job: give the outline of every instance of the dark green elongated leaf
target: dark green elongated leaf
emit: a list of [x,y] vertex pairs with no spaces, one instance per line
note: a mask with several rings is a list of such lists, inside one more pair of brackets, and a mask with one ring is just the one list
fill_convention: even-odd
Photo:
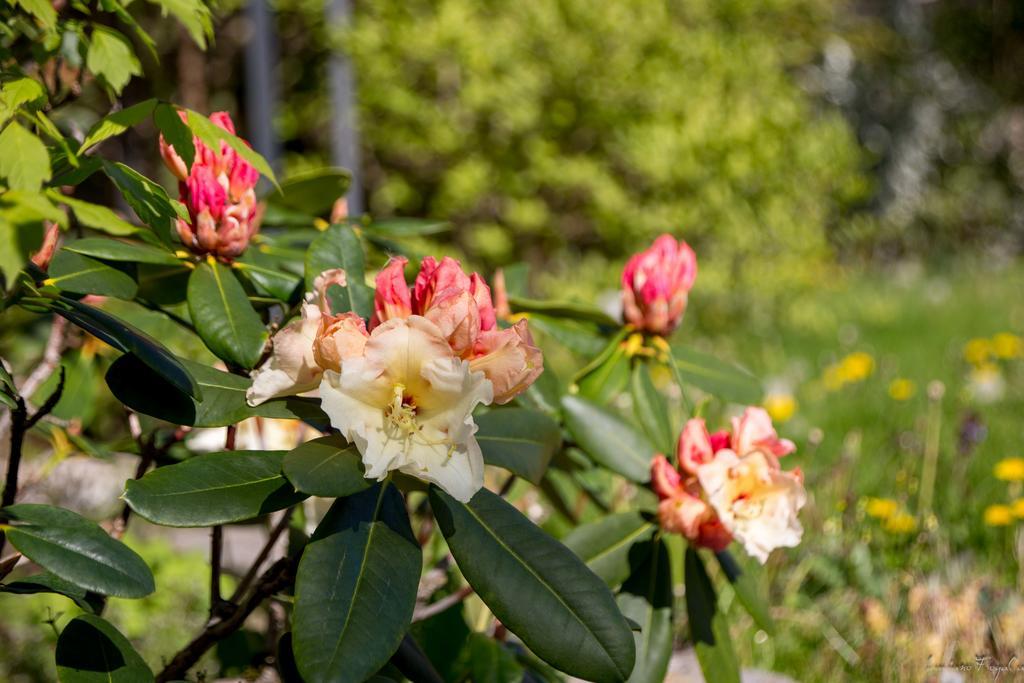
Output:
[[486,462],[509,470],[535,484],[540,482],[552,457],[561,444],[561,432],[557,423],[547,415],[539,411],[520,408],[508,408],[493,410],[477,418],[478,430],[476,436]]
[[305,266],[306,290],[312,290],[315,278],[324,271],[337,268],[344,269],[347,277],[347,286],[343,288],[332,286],[331,290],[341,289],[341,295],[331,299],[336,305],[335,313],[353,311],[365,318],[369,318],[372,313],[373,301],[373,290],[365,284],[365,267],[363,246],[360,240],[350,226],[343,224],[334,224],[313,240],[307,252]]
[[623,585],[617,598],[617,602],[624,616],[640,624],[640,630],[634,633],[637,653],[636,665],[629,679],[629,683],[662,683],[665,679],[673,648],[673,597],[671,568],[668,550],[659,539],[644,541],[646,547],[645,560],[639,564]]
[[290,397],[271,400],[256,407],[248,406],[244,393],[252,383],[250,379],[228,373],[191,361],[182,361],[202,391],[202,400],[198,401],[179,391],[131,354],[125,354],[112,364],[106,375],[106,380],[114,396],[124,404],[139,412],[173,423],[201,427],[215,427],[226,426],[254,416],[287,419],[300,419],[319,427],[326,427],[330,422],[320,408],[318,399]]
[[673,452],[676,436],[672,427],[666,400],[653,384],[647,364],[643,362],[636,362],[633,368],[631,386],[634,412],[638,420],[657,449],[666,454]]
[[268,204],[278,206],[316,216],[329,214],[336,200],[344,196],[348,189],[352,175],[346,170],[339,168],[323,168],[304,173],[287,179],[281,183],[280,190],[271,193],[266,199]]
[[354,445],[348,443],[337,434],[312,440],[288,452],[283,461],[283,473],[297,490],[316,496],[341,498],[358,492],[370,487],[373,483],[365,477],[360,454]]
[[592,323],[556,318],[539,314],[531,314],[529,322],[531,329],[539,331],[583,358],[591,358],[600,353],[607,346],[607,341],[599,332],[597,326]]
[[54,256],[50,265],[48,278],[42,283],[47,286],[54,286],[63,291],[81,294],[93,294],[131,300],[136,294],[137,284],[129,274],[104,262],[61,248]]
[[154,586],[152,574],[143,560],[125,545],[111,537],[96,524],[68,510],[37,504],[17,504],[0,510],[0,518],[7,519],[7,538],[24,555],[57,576],[87,590],[107,595],[130,598],[141,598],[153,592]]
[[636,482],[643,483],[650,480],[650,463],[656,451],[646,437],[618,415],[580,396],[566,395],[561,398],[566,426],[579,445],[595,462]]
[[226,144],[264,176],[277,186],[276,176],[265,158],[251,148],[247,142],[217,125],[207,117],[192,110],[187,110],[187,122],[193,133],[211,149],[219,153],[221,149],[221,142]]
[[293,622],[293,650],[298,667],[304,678],[311,683],[326,681],[359,683],[382,667],[398,647],[412,617],[421,568],[421,550],[412,533],[403,498],[391,482],[385,482],[334,503],[303,553],[297,573]]
[[162,306],[170,306],[186,302],[187,296],[187,281],[193,270],[183,264],[176,266],[160,266],[152,264],[140,263],[137,268],[137,281],[139,285],[138,298]]
[[509,303],[513,312],[539,313],[558,318],[566,318],[594,322],[601,325],[619,327],[621,324],[599,308],[585,303],[537,300],[514,296],[509,296]]
[[583,560],[589,568],[610,586],[619,585],[629,576],[635,566],[645,559],[643,555],[650,547],[646,543],[654,534],[656,525],[636,511],[631,511],[604,516],[593,522],[578,526],[562,539],[563,543]]
[[222,360],[243,368],[252,368],[259,359],[267,338],[267,332],[243,289],[231,271],[216,261],[211,259],[198,265],[189,278],[188,287],[188,304],[190,315],[197,331],[208,348]]
[[71,208],[75,216],[80,223],[88,227],[118,236],[134,235],[144,231],[121,218],[107,207],[66,196],[53,188],[46,192],[53,200],[64,204]]
[[87,152],[91,147],[107,139],[121,134],[150,116],[157,104],[156,99],[149,99],[108,115],[95,123],[89,131],[79,148],[80,153]]
[[97,613],[102,609],[104,601],[101,595],[86,590],[49,572],[32,575],[6,584],[0,584],[0,592],[6,592],[14,594],[28,594],[49,593],[62,595],[70,599],[81,609],[88,612]]
[[159,265],[182,266],[182,261],[175,256],[172,252],[139,242],[128,242],[119,240],[103,238],[86,238],[71,242],[63,247],[63,250],[109,261],[144,263]]
[[481,489],[466,506],[432,485],[430,499],[435,517],[464,576],[499,620],[523,640],[532,651],[556,668],[575,676],[599,682],[624,680],[634,667],[634,647],[632,634],[606,585],[569,550],[538,528],[507,502],[486,489]]
[[706,680],[727,683],[740,683],[739,669],[725,617],[717,608],[717,596],[702,560],[693,546],[686,548],[684,564],[684,575],[688,621],[697,656]]
[[51,306],[52,310],[121,351],[127,353],[131,353],[167,383],[190,396],[197,398],[203,397],[199,387],[179,359],[161,344],[144,333],[105,311],[65,297],[59,297]]
[[373,221],[363,228],[368,232],[372,232],[395,238],[433,235],[451,231],[451,224],[447,222],[427,219],[407,218],[392,218]]
[[301,295],[300,285],[303,279],[295,275],[251,262],[251,256],[246,256],[240,260],[236,260],[232,265],[234,269],[250,279],[258,290],[281,301],[289,302]]
[[768,607],[761,595],[755,574],[742,568],[728,550],[724,550],[715,554],[720,566],[733,587],[741,603],[759,627],[772,636],[775,632],[775,624]]
[[579,395],[589,399],[600,405],[606,405],[628,386],[630,379],[630,361],[622,345],[613,341],[610,347],[611,352],[606,356],[602,362],[585,374],[578,377],[576,381]]
[[297,492],[280,472],[285,451],[230,451],[199,455],[177,464],[158,468],[140,479],[127,481],[124,500],[137,514],[157,524],[178,527],[200,527],[242,521],[291,506],[308,496]]
[[171,227],[178,214],[166,192],[162,187],[123,164],[103,160],[103,170],[114,183],[141,221],[148,226],[164,243],[171,244]]
[[126,638],[115,628],[101,617],[85,614],[77,617],[67,624],[58,639],[56,650],[56,660],[58,677],[61,683],[143,683],[154,680],[154,675]]
[[685,347],[679,344],[673,344],[671,348],[675,369],[683,380],[725,401],[747,404],[754,404],[761,400],[763,391],[760,381],[747,371],[709,355]]
[[192,131],[179,115],[179,111],[172,105],[165,103],[159,103],[153,112],[153,119],[167,143],[171,145],[184,162],[186,171],[190,170],[193,164],[195,156],[195,150]]

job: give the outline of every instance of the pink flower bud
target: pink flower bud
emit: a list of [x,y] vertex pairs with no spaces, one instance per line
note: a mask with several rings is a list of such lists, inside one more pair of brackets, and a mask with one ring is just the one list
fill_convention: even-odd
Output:
[[376,278],[376,288],[374,302],[374,310],[370,323],[370,329],[391,318],[405,318],[412,314],[411,296],[409,288],[405,280],[404,270],[408,260],[402,256],[391,257],[386,265],[378,274]]
[[483,279],[477,274],[467,275],[457,260],[445,256],[439,264],[433,257],[428,256],[423,260],[412,291],[412,312],[425,317],[438,326],[456,354],[461,357],[471,354],[480,333],[494,328],[496,323],[490,291]]
[[651,462],[651,486],[661,501],[673,497],[681,487],[682,478],[678,470],[662,454],[657,454]]
[[355,312],[347,312],[337,316],[322,316],[314,344],[313,354],[317,364],[323,369],[340,372],[342,363],[347,359],[357,357],[362,355],[369,337],[364,320]]
[[455,292],[470,291],[471,287],[470,277],[466,275],[458,261],[449,257],[444,257],[439,264],[432,256],[427,256],[421,263],[421,267],[414,284],[413,295],[414,311],[422,315],[432,306],[435,297]]
[[484,279],[477,273],[473,272],[470,277],[471,283],[470,290],[474,298],[479,315],[480,326],[480,330],[485,331],[493,329],[496,325],[496,317],[495,308],[492,302],[491,291]]
[[543,356],[541,351],[535,344],[528,328],[526,320],[520,320],[510,328],[488,330],[481,333],[475,344],[473,356],[470,360],[470,370],[481,371],[493,385],[494,401],[500,404],[506,403],[527,389],[543,371]]
[[680,435],[677,446],[677,461],[681,470],[690,474],[695,474],[698,467],[712,458],[714,451],[703,419],[694,418],[687,421]]
[[625,321],[640,330],[653,334],[668,335],[679,325],[687,304],[688,294],[693,285],[697,271],[696,257],[691,248],[683,241],[676,241],[671,235],[663,234],[655,240],[651,247],[632,256],[627,263],[622,274],[623,305]]
[[59,239],[59,228],[58,224],[50,222],[45,222],[46,227],[42,244],[38,252],[31,256],[31,262],[43,271],[47,271],[57,246]]

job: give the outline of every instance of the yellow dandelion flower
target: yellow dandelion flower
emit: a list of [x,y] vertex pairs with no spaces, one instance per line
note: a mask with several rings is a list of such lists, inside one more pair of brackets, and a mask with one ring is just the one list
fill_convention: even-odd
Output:
[[910,399],[916,392],[916,386],[913,381],[905,378],[897,378],[891,381],[888,388],[889,397],[897,401],[905,401]]
[[993,471],[996,478],[1005,481],[1020,481],[1024,480],[1024,458],[1016,457],[1012,457],[1003,459],[996,464]]
[[908,534],[914,532],[917,527],[917,521],[913,516],[906,512],[900,512],[885,520],[884,529],[890,533],[899,534]]
[[1011,510],[1013,515],[1018,518],[1024,518],[1024,498],[1018,498],[1012,502],[1011,506]]
[[992,339],[991,347],[994,354],[998,357],[1004,359],[1020,358],[1024,353],[1024,340],[1020,337],[1011,333],[1000,333],[995,335]]
[[1001,504],[995,504],[987,507],[984,512],[984,523],[989,526],[1006,526],[1012,523],[1013,519],[1013,513],[1009,506]]
[[843,359],[840,365],[840,373],[847,382],[859,382],[864,380],[873,372],[875,363],[873,358],[870,354],[863,352],[856,352],[848,355]]
[[899,504],[895,501],[891,499],[881,498],[868,498],[866,502],[865,510],[868,516],[879,519],[888,519],[894,516],[899,510]]
[[963,348],[963,356],[966,361],[977,366],[987,361],[993,352],[992,344],[988,338],[973,338],[966,343]]
[[765,408],[774,422],[781,423],[785,422],[792,418],[796,411],[798,405],[795,397],[788,393],[786,394],[774,394],[767,396],[763,404]]

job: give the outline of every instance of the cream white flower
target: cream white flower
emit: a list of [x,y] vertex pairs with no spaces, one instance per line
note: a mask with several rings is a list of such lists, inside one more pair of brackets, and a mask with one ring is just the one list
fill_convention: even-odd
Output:
[[797,515],[807,500],[800,472],[781,470],[774,455],[764,450],[755,450],[740,456],[730,449],[722,449],[715,453],[713,459],[697,467],[696,474],[709,502],[728,531],[744,545],[745,550],[763,564],[772,550],[779,547],[796,547],[801,540],[802,528]]
[[321,310],[307,298],[307,303],[303,304],[301,317],[292,321],[272,337],[272,354],[267,363],[253,373],[253,382],[245,395],[250,406],[255,406],[277,397],[297,394],[316,389],[321,380],[322,369],[317,363],[313,353],[313,344],[320,326]]
[[425,317],[413,315],[406,318],[392,318],[374,328],[361,355],[343,359],[339,371],[326,370],[320,386],[321,404],[334,426],[360,450],[368,478],[384,479],[390,471],[396,470],[436,484],[460,501],[467,502],[483,485],[483,457],[474,435],[477,429],[471,414],[478,404],[489,404],[493,399],[493,387],[482,372],[471,371],[469,362],[456,357],[441,330]]

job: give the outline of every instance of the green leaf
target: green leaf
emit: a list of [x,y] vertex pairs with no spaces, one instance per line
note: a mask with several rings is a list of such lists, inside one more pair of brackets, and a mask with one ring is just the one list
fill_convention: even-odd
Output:
[[154,680],[153,673],[125,637],[109,623],[98,616],[86,614],[77,617],[66,625],[58,640],[56,650],[56,660],[58,677],[61,683],[143,683]]
[[565,318],[592,322],[606,326],[618,327],[622,325],[599,308],[585,303],[536,300],[514,296],[509,296],[509,303],[513,312],[538,313],[557,318]]
[[171,385],[190,396],[198,398],[202,397],[199,387],[179,359],[161,344],[133,326],[102,310],[75,300],[62,296],[52,302],[51,306],[52,310],[124,353],[131,353]]
[[564,395],[561,400],[566,426],[580,447],[597,463],[635,482],[644,483],[650,480],[650,463],[656,451],[646,437],[618,415],[580,396]]
[[742,568],[728,550],[724,550],[715,554],[720,566],[734,589],[741,603],[757,625],[769,635],[774,635],[776,628],[768,607],[761,595],[755,574]]
[[167,143],[171,145],[176,153],[184,160],[186,170],[190,170],[193,164],[195,156],[195,149],[192,131],[182,119],[177,108],[165,103],[159,103],[152,114],[155,123],[163,135]]
[[551,459],[562,443],[560,426],[549,416],[539,411],[520,408],[493,409],[475,419],[479,429],[475,435],[487,464],[502,467],[536,484],[542,479]]
[[638,420],[657,449],[663,453],[673,453],[676,436],[672,427],[667,403],[663,394],[656,389],[651,378],[648,365],[644,362],[636,362],[633,368],[631,386],[634,412]]
[[425,219],[399,217],[387,219],[375,220],[364,227],[365,231],[379,234],[395,238],[429,236],[449,232],[452,226],[449,222]]
[[373,311],[373,290],[365,284],[365,267],[363,246],[360,240],[350,226],[343,224],[334,224],[313,240],[307,252],[305,264],[306,291],[312,291],[315,278],[326,270],[340,268],[345,271],[347,279],[347,287],[330,287],[329,295],[336,290],[341,290],[340,298],[332,298],[332,302],[337,302],[335,313],[354,311],[362,317],[368,319]]
[[674,367],[681,381],[688,382],[722,400],[745,404],[755,404],[761,400],[763,392],[759,379],[746,371],[714,357],[674,343],[671,348]]
[[260,358],[267,339],[267,333],[259,316],[253,308],[243,288],[231,271],[215,260],[210,259],[196,267],[189,279],[187,296],[189,312],[197,332],[209,349],[224,361],[246,369],[252,368]]
[[12,122],[0,134],[0,177],[6,178],[8,187],[17,190],[35,191],[51,177],[49,154],[45,145],[38,137],[16,122]]
[[46,101],[46,92],[42,84],[34,78],[24,76],[3,82],[0,91],[0,126],[15,115],[18,108],[23,107],[31,109],[44,105]]
[[362,492],[335,502],[317,529],[302,555],[296,578],[293,623],[293,650],[298,667],[304,678],[311,683],[324,681],[360,683],[383,666],[396,650],[411,621],[421,570],[421,550],[413,535],[402,496],[390,482],[384,482]]
[[164,15],[171,14],[183,25],[191,37],[202,50],[207,48],[207,38],[213,36],[212,16],[210,9],[205,2],[198,0],[148,0],[152,3],[158,5],[162,8]]
[[688,621],[698,660],[706,680],[727,683],[740,683],[740,675],[725,616],[718,609],[715,591],[701,558],[693,547],[687,547],[684,562],[684,575]]
[[101,595],[86,590],[49,572],[42,572],[5,584],[0,584],[0,591],[15,594],[32,594],[47,593],[61,595],[71,599],[81,610],[99,614],[105,602]]
[[51,29],[56,27],[57,13],[49,0],[16,0],[17,5],[18,4],[37,19],[44,28]]
[[263,175],[277,185],[277,180],[269,164],[263,157],[250,147],[248,143],[235,135],[218,126],[205,116],[192,110],[187,110],[188,124],[194,134],[198,137],[212,150],[219,154],[221,149],[221,142],[225,143]]
[[631,511],[604,516],[592,522],[578,526],[563,538],[562,542],[586,563],[589,568],[610,586],[619,585],[628,577],[638,563],[645,559],[644,554],[650,548],[645,542],[651,538],[656,530],[656,525],[636,511]]
[[297,490],[316,496],[342,498],[356,493],[370,487],[372,482],[365,478],[361,457],[356,447],[337,435],[332,435],[312,440],[288,452],[284,459],[283,466],[284,474]]
[[500,497],[482,488],[466,506],[432,485],[430,499],[435,517],[463,574],[495,616],[543,660],[571,675],[599,682],[624,680],[634,666],[634,647],[632,633],[605,584],[564,546],[546,534]]
[[[152,114],[157,103],[156,99],[148,99],[108,115],[95,123],[90,129],[79,148],[80,152],[84,153],[97,144],[107,139],[120,135],[134,126],[140,123]],[[98,29],[98,32],[103,33],[104,29]]]
[[42,283],[47,286],[54,286],[63,291],[81,294],[92,294],[130,300],[134,298],[137,290],[137,285],[132,276],[122,270],[92,258],[61,248],[54,256],[49,267],[49,277]]
[[167,244],[171,244],[171,227],[178,214],[166,192],[162,187],[123,164],[103,160],[103,170],[113,182],[142,222],[151,228],[160,239]]
[[177,464],[161,467],[136,480],[129,480],[123,497],[129,506],[143,518],[160,525],[176,527],[199,527],[243,521],[296,504],[308,496],[296,492],[280,472],[285,451],[227,451],[196,456]]
[[463,656],[462,669],[464,679],[476,683],[521,683],[524,679],[524,669],[517,661],[514,653],[502,644],[481,633],[473,633],[469,636]]
[[282,183],[280,189],[267,196],[266,200],[269,204],[304,213],[313,216],[321,216],[329,214],[336,200],[344,196],[351,182],[351,174],[342,168],[323,168],[301,174],[290,178]]
[[118,31],[93,23],[94,29],[90,37],[90,42],[86,57],[86,68],[99,77],[118,95],[133,76],[142,75],[142,68],[129,41]]
[[531,314],[529,320],[531,330],[538,331],[575,353],[584,358],[591,358],[601,353],[608,343],[599,332],[597,326],[592,323],[565,319],[559,319],[539,314]]
[[628,683],[662,683],[665,679],[673,649],[673,587],[668,549],[658,540],[644,542],[646,560],[637,567],[624,584],[617,598],[617,602],[624,616],[637,622],[641,628],[634,636],[636,644],[637,661]]
[[583,373],[576,379],[579,395],[589,399],[600,405],[607,405],[628,386],[630,379],[630,361],[622,345],[615,338],[609,346],[607,355],[601,354],[604,360],[584,374]]
[[183,360],[184,366],[195,381],[202,398],[199,402],[183,393],[133,355],[127,353],[116,360],[107,371],[106,381],[115,397],[124,404],[141,413],[173,423],[201,427],[219,427],[234,424],[252,416],[283,419],[300,419],[320,427],[326,427],[330,422],[320,408],[318,399],[295,397],[274,399],[255,407],[247,405],[245,394],[252,382],[248,378],[224,372],[199,363]]
[[140,232],[140,228],[119,217],[116,213],[106,207],[66,196],[55,189],[51,189],[46,192],[54,200],[64,204],[71,208],[78,221],[88,227],[113,235],[119,236],[132,235]]
[[156,264],[161,265],[183,266],[182,262],[170,251],[142,243],[125,241],[103,238],[85,238],[68,243],[63,248],[64,250],[109,261]]
[[250,279],[255,286],[264,293],[281,301],[288,302],[301,295],[300,286],[303,280],[299,276],[277,270],[255,263],[255,258],[253,254],[249,254],[234,261],[232,267]]
[[141,598],[153,592],[154,584],[152,574],[143,560],[125,545],[110,536],[96,524],[68,510],[37,504],[19,504],[0,509],[0,518],[8,519],[7,538],[22,554],[59,577],[87,590],[106,595],[129,598]]

